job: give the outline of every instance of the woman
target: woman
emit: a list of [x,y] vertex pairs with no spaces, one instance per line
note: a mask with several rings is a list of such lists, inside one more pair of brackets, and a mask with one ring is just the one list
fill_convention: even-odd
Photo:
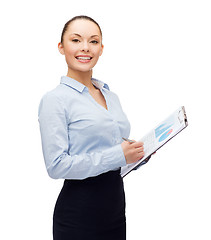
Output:
[[42,97],[39,109],[39,118],[44,158],[49,176],[55,179],[65,179],[64,184],[56,203],[53,219],[53,232],[54,240],[120,240],[126,239],[125,199],[122,179],[120,175],[120,168],[130,163],[136,162],[144,156],[143,143],[139,142],[130,143],[126,141],[122,141],[122,137],[129,137],[130,126],[126,116],[123,112],[117,96],[111,92],[106,84],[92,77],[92,71],[103,51],[102,33],[98,23],[88,16],[76,16],[65,24],[58,47],[61,54],[65,56],[68,68],[67,75],[61,78],[60,85]]

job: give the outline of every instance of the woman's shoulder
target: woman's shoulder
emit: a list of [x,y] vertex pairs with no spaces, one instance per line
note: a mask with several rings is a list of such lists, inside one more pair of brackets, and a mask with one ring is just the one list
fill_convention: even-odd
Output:
[[44,101],[49,100],[53,100],[60,99],[60,98],[62,95],[60,89],[59,91],[59,86],[58,86],[55,88],[50,90],[45,93],[44,94],[41,99],[41,101],[46,100]]
[[43,99],[45,100],[49,99],[55,101],[59,101],[64,102],[68,99],[73,95],[71,91],[71,88],[67,88],[66,85],[59,83],[61,84],[59,84],[54,88],[48,91],[42,96],[42,101]]
[[45,108],[49,109],[58,108],[66,109],[67,101],[67,100],[66,96],[65,91],[62,87],[60,83],[59,85],[55,87],[55,88],[48,91],[42,96],[39,105],[39,112],[40,110],[40,109]]

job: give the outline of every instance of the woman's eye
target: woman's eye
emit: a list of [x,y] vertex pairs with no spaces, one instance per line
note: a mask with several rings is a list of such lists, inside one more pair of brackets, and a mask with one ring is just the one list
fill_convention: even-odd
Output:
[[72,39],[72,42],[79,42],[79,40],[77,39]]
[[97,44],[98,42],[99,41],[93,40],[92,39],[91,43]]

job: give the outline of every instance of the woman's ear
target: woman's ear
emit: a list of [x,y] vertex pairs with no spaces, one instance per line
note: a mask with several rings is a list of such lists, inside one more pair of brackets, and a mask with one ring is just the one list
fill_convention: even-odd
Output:
[[58,45],[58,49],[61,54],[64,55],[64,50],[63,46],[61,42],[59,42]]
[[101,48],[100,57],[102,55],[104,47],[103,43],[102,45]]

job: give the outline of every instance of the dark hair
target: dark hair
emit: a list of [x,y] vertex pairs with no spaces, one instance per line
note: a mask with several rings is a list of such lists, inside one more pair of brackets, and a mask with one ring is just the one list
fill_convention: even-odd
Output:
[[64,35],[67,30],[67,29],[71,22],[75,21],[76,20],[81,19],[88,20],[96,24],[98,27],[100,31],[101,36],[102,38],[102,33],[101,29],[99,25],[95,20],[90,17],[83,15],[78,15],[80,16],[76,16],[69,20],[64,26],[61,36],[61,43],[63,43],[63,39]]

